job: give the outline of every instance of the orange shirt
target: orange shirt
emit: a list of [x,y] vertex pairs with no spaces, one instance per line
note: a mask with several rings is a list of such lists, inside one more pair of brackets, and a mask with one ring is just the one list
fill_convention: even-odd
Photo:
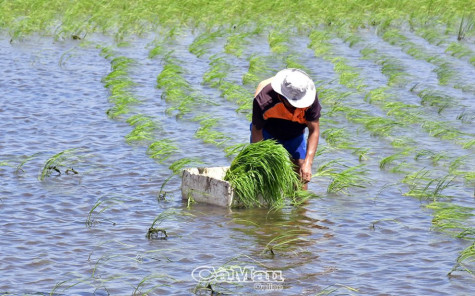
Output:
[[252,123],[258,130],[263,128],[277,140],[286,140],[294,138],[304,133],[309,121],[317,121],[320,116],[321,107],[317,97],[312,105],[306,108],[297,108],[293,111],[287,109],[282,101],[286,98],[279,98],[280,95],[274,91],[269,83],[255,96],[253,103]]

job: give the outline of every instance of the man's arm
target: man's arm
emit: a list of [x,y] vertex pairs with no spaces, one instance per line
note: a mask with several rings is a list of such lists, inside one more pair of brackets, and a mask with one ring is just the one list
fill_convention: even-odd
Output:
[[[251,143],[255,143],[263,140],[264,139],[263,134],[263,130],[261,129],[257,129],[255,125],[253,124],[252,123],[251,132]],[[254,96],[255,97],[260,93],[262,89],[266,86],[272,81],[273,77],[272,77],[265,80],[261,81],[256,89]],[[253,105],[253,118],[254,116],[254,112],[258,112],[258,108],[256,108],[256,103],[254,100]]]
[[269,78],[260,82],[257,87],[255,92],[254,97],[256,97],[262,89],[272,81],[273,77]]
[[264,139],[263,135],[263,131],[261,128],[260,130],[256,128],[257,127],[253,124],[252,123],[251,132],[251,143],[255,143],[263,140]]
[[313,160],[315,156],[318,147],[319,135],[319,120],[313,121],[307,123],[307,128],[308,126],[309,132],[307,142],[307,150],[305,159],[303,165],[301,169],[301,175],[304,182],[309,182],[311,178],[312,174],[312,168]]

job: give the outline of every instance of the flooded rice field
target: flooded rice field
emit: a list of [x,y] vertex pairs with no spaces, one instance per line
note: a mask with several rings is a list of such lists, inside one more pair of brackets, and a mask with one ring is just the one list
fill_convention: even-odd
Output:
[[[85,40],[58,40],[35,36],[12,42],[6,34],[0,38],[1,71],[0,128],[0,295],[472,295],[475,291],[473,251],[464,261],[458,256],[473,245],[474,230],[475,66],[446,52],[443,47],[408,31],[402,37],[361,30],[350,39],[342,32],[322,32],[268,43],[268,36],[252,35],[240,39],[239,35],[213,34],[185,30],[173,36],[154,35],[132,38],[122,45],[97,34]],[[309,190],[317,195],[301,207],[287,206],[271,213],[266,209],[226,209],[182,201],[180,171],[185,166],[228,166],[233,159],[231,148],[249,141],[249,117],[253,91],[259,81],[286,67],[304,67],[315,80],[323,108],[320,142]],[[262,272],[275,275],[269,279],[262,276]],[[448,217],[443,209],[455,209]],[[159,231],[148,232],[152,226]]]

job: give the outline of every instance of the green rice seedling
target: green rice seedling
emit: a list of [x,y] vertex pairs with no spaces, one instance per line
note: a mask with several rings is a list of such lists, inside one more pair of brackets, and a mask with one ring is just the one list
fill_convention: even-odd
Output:
[[413,146],[416,146],[417,144],[415,140],[411,138],[407,137],[399,137],[397,138],[393,138],[391,142],[391,145],[396,148],[402,148],[402,149]]
[[444,122],[436,121],[426,120],[422,122],[422,128],[426,130],[431,136],[438,137],[443,139],[447,139],[451,140],[456,139],[464,135],[462,133],[454,128],[449,126]]
[[166,230],[158,227],[161,224],[166,220],[173,221],[177,220],[178,218],[182,218],[187,216],[190,217],[194,217],[194,215],[186,212],[180,211],[173,209],[167,209],[158,215],[153,221],[146,234],[147,239],[167,239],[168,237]]
[[174,176],[179,175],[182,173],[184,167],[190,165],[198,165],[203,163],[200,159],[194,158],[182,158],[173,162],[169,167],[169,168],[172,172],[162,183],[157,199],[160,200],[165,200],[167,192],[163,191],[166,185]]
[[253,94],[242,86],[237,84],[225,81],[222,81],[219,87],[223,96],[229,101],[234,102],[239,105],[243,104],[243,101],[252,101],[252,98],[251,100]]
[[381,70],[383,74],[388,78],[388,85],[402,85],[407,83],[410,79],[408,76],[408,74],[400,62],[393,58],[387,57],[386,55],[382,54],[375,49],[370,47],[366,47],[359,51],[361,52],[363,58],[373,61],[382,67]]
[[425,52],[423,48],[414,44],[410,43],[407,48],[406,51],[406,53],[413,57],[417,59],[424,60],[430,62],[435,60],[438,58],[436,58],[431,54],[427,52]]
[[240,151],[248,144],[246,143],[240,143],[236,144],[225,147],[224,152],[225,150],[226,156],[227,157],[236,156],[239,152]]
[[220,86],[232,66],[226,62],[224,57],[220,57],[214,54],[210,59],[210,64],[211,66],[209,70],[204,74],[203,78],[203,82],[210,85],[212,87],[216,88]]
[[[196,97],[192,95],[188,95],[183,93],[181,96],[181,101],[166,109],[166,114],[175,116],[177,118],[182,118],[184,115],[189,113],[194,110],[194,107],[200,103],[198,99],[196,99]],[[173,94],[174,98],[178,93],[178,92]],[[169,95],[171,94],[169,91]],[[170,98],[170,96],[167,97]]]
[[447,154],[448,153],[442,152],[437,153],[431,150],[425,149],[422,150],[416,151],[416,153],[414,157],[415,160],[418,160],[422,158],[427,158],[431,160],[433,165],[436,166],[442,160],[446,160],[449,158]]
[[449,198],[449,196],[443,195],[442,191],[451,186],[453,181],[454,177],[450,175],[447,175],[443,177],[430,179],[427,180],[425,177],[426,173],[422,171],[423,173],[422,178],[409,180],[407,175],[402,182],[408,184],[410,190],[402,195],[407,196],[411,196],[419,199],[423,199],[435,201],[442,198]]
[[226,42],[224,46],[224,49],[225,53],[234,55],[238,57],[241,57],[244,51],[246,46],[249,42],[247,39],[250,33],[244,32],[243,33],[233,34],[229,36],[226,38]]
[[291,245],[299,241],[309,241],[299,235],[303,234],[307,234],[307,232],[302,233],[302,230],[296,229],[294,230],[287,230],[284,234],[278,235],[271,239],[266,245],[261,253],[262,254],[268,254],[272,257],[274,257],[277,251],[284,251],[290,249]]
[[24,173],[23,166],[28,162],[36,158],[40,153],[35,153],[29,156],[25,156],[23,160],[22,159],[18,165],[11,164],[9,161],[0,161],[0,166],[6,166],[15,167],[15,174],[17,174]]
[[77,148],[67,149],[61,152],[56,154],[48,159],[45,163],[41,172],[38,178],[40,181],[44,181],[46,178],[50,177],[53,172],[58,173],[56,174],[61,175],[63,171],[66,174],[79,174],[72,166],[81,162],[81,158],[75,153],[83,150],[84,149]]
[[421,104],[424,106],[432,106],[437,108],[439,114],[445,109],[450,106],[454,104],[454,100],[452,97],[427,89],[425,89],[421,91],[416,94],[421,98]]
[[361,37],[357,35],[357,33],[356,29],[352,28],[347,25],[341,25],[339,26],[334,26],[333,28],[338,36],[346,43],[348,43],[349,47],[352,47],[362,41]]
[[379,63],[382,67],[382,72],[387,78],[388,76],[388,85],[401,85],[406,84],[409,80],[411,78],[409,78],[407,73],[400,62],[399,62],[394,59],[388,58],[384,58],[384,59],[379,61]]
[[[319,97],[324,104],[328,106],[331,106],[335,108],[344,107],[350,107],[342,105],[342,101],[353,93],[354,92],[350,91],[342,92],[335,89],[325,88],[319,88],[318,91]],[[331,113],[329,114],[335,113],[330,111],[326,114]],[[336,111],[338,110],[333,110]]]
[[405,150],[398,152],[389,156],[385,157],[381,160],[379,165],[380,169],[384,169],[390,164],[397,160],[403,159],[403,158],[408,156],[413,150],[413,148],[406,148]]
[[329,129],[325,129],[325,131],[321,134],[324,139],[325,137],[326,142],[332,145],[334,145],[337,143],[342,141],[342,139],[346,138],[350,137],[349,136],[344,129],[338,128],[331,128]]
[[150,144],[147,149],[147,153],[150,157],[151,158],[156,160],[160,163],[163,163],[165,161],[178,150],[177,146],[174,144],[172,140],[168,139],[161,139]]
[[209,49],[211,43],[215,41],[217,38],[222,36],[224,34],[220,31],[216,31],[212,32],[205,32],[196,37],[193,41],[188,48],[190,52],[198,57],[200,57],[206,53]]
[[475,146],[475,139],[470,139],[472,140],[469,140],[463,143],[462,148],[465,149],[470,149]]
[[157,127],[156,123],[149,117],[139,114],[136,115],[132,116],[126,121],[130,124],[134,126],[133,130],[129,134],[125,136],[127,143],[147,141],[153,141],[153,134]]
[[250,84],[255,85],[267,77],[264,78],[264,75],[268,75],[269,71],[269,69],[266,64],[264,57],[256,55],[254,55],[249,58],[249,65],[248,72],[244,74],[242,78],[242,82],[245,86]]
[[364,125],[366,129],[370,131],[372,135],[380,136],[383,137],[387,137],[393,130],[395,128],[403,125],[403,123],[394,120],[390,118],[367,115],[363,115],[365,116],[356,117],[352,119],[353,121]]
[[408,174],[403,178],[402,183],[408,184],[410,186],[415,186],[420,183],[431,180],[430,175],[430,171],[424,168],[412,173]]
[[[119,105],[122,101],[126,102],[131,97],[130,93],[130,89],[136,85],[129,77],[122,76],[121,74],[115,77],[110,76],[106,77],[103,81],[105,82],[105,87],[109,88],[111,95],[109,101]],[[111,71],[112,75],[117,73],[112,72]]]
[[361,188],[365,188],[367,183],[370,182],[369,179],[364,177],[366,170],[361,168],[365,165],[361,164],[356,166],[350,167],[342,171],[331,176],[332,180],[327,189],[327,192],[331,193],[335,193],[339,192],[349,194],[348,188],[356,187]]
[[73,279],[64,280],[57,283],[55,285],[51,291],[49,295],[51,296],[56,295],[58,295],[57,291],[62,290],[62,291],[66,291],[78,285],[89,285],[96,288],[95,292],[96,291],[100,290],[100,288],[95,286],[98,284],[92,283],[95,280],[93,279],[89,276],[84,276],[76,273],[72,273]]
[[475,272],[473,269],[472,265],[475,261],[475,242],[473,242],[473,243],[462,251],[459,255],[457,259],[457,263],[456,264],[448,274],[450,276],[454,272],[457,270],[461,269],[463,271],[467,272],[473,276],[474,274],[475,276]]
[[295,199],[297,190],[298,192],[302,185],[298,175],[294,172],[294,166],[287,151],[283,146],[272,140],[267,140],[246,145],[233,160],[228,171],[226,173],[224,180],[229,181],[235,191],[237,201],[245,207],[262,206],[266,205],[272,208],[278,208],[283,206],[286,198]]
[[393,45],[398,45],[400,46],[405,44],[408,42],[408,38],[399,32],[401,31],[395,28],[392,28],[387,30],[383,33],[382,38],[389,43]]
[[331,60],[334,65],[334,70],[339,76],[339,83],[349,88],[354,88],[360,90],[366,87],[363,82],[363,81],[360,77],[360,75],[356,68],[351,66],[347,64],[347,59],[340,57],[336,57]]
[[447,62],[442,62],[444,63],[439,63],[437,68],[434,71],[437,75],[440,84],[443,85],[448,85],[450,81],[451,81],[455,78],[456,74],[454,68],[451,64]]
[[105,218],[101,220],[98,217],[108,209],[112,207],[123,203],[130,198],[125,196],[115,195],[109,196],[111,195],[102,195],[96,202],[89,212],[85,223],[86,227],[90,228],[95,225],[100,223],[103,221],[107,221],[113,224],[111,225],[116,225],[116,223],[109,219]]
[[184,77],[182,76],[185,72],[183,68],[178,65],[178,61],[168,58],[161,72],[157,78],[157,87],[164,90],[162,97],[169,103],[178,103],[191,91],[191,87]]
[[221,132],[212,129],[218,124],[218,118],[212,118],[208,115],[203,115],[195,118],[195,120],[200,122],[200,126],[195,134],[196,137],[202,139],[206,143],[215,144],[213,145],[221,146],[231,139],[230,137]]
[[320,57],[329,55],[330,54],[332,50],[332,46],[329,42],[331,38],[328,32],[319,30],[314,30],[310,33],[309,38],[310,41],[307,47],[312,49],[313,50],[315,55]]
[[149,51],[148,56],[149,59],[153,59],[158,56],[163,55],[165,53],[164,46],[161,44],[157,44]]
[[350,140],[350,136],[344,129],[340,128],[326,128],[321,134],[325,141],[333,147],[335,148],[348,149],[353,149],[352,145],[352,141]]
[[[471,186],[475,185],[475,173],[472,169],[471,171],[470,163],[467,159],[472,155],[466,155],[455,158],[451,161],[449,165],[449,174],[453,175],[454,176],[462,176],[467,186]],[[474,197],[475,195],[475,186],[474,188]]]
[[407,104],[400,102],[397,101],[393,102],[388,102],[383,105],[383,109],[386,111],[388,116],[393,116],[405,125],[415,124],[420,123],[422,119],[418,111],[414,111],[419,107],[416,105],[411,104]]
[[461,166],[463,170],[463,166],[467,164],[469,156],[465,155],[464,156],[460,156],[452,160],[449,165],[449,173],[453,175],[458,175],[461,171],[460,172]]
[[302,70],[306,72],[306,73],[310,73],[311,71],[305,65],[301,64],[298,60],[298,56],[296,55],[289,55],[284,58],[285,67],[288,68],[297,68]]
[[128,105],[124,104],[119,104],[121,105],[115,105],[110,108],[106,111],[107,116],[112,119],[115,119],[121,116],[121,115],[126,114],[130,112],[130,109]]
[[134,64],[134,60],[123,56],[113,57],[114,56],[113,52],[106,48],[102,48],[105,56],[112,59],[111,64],[112,71],[109,74],[102,78],[102,82],[110,91],[109,101],[115,105],[106,111],[108,117],[113,119],[119,117],[120,115],[127,114],[130,110],[130,105],[140,102],[136,98],[131,95],[130,90],[135,84],[129,77],[128,71],[130,66]]
[[446,48],[445,52],[450,54],[453,56],[458,58],[467,57],[473,56],[475,53],[472,51],[466,46],[458,42],[451,42],[447,48]]
[[348,189],[354,187],[365,188],[367,183],[371,181],[365,176],[366,171],[363,164],[357,165],[358,166],[349,167],[341,162],[341,160],[332,160],[327,162],[320,165],[317,169],[316,173],[311,177],[324,176],[330,177],[331,181],[327,189],[327,193],[340,193],[347,194],[349,193]]
[[432,221],[433,227],[435,230],[446,233],[455,237],[459,237],[461,233],[471,228],[470,221],[475,215],[473,212],[475,209],[473,208],[462,206],[447,202],[433,202],[425,206],[434,211],[434,217]]
[[463,15],[461,20],[457,34],[457,40],[461,41],[461,40],[465,39],[466,34],[471,31],[475,26],[475,20],[473,12],[469,15]]
[[[132,296],[140,296],[138,295],[144,296],[149,295],[155,290],[159,287],[170,287],[176,280],[172,277],[168,275],[164,274],[150,274],[152,275],[148,275],[141,280],[137,285],[134,290],[132,294]],[[165,283],[154,284],[159,280],[163,280],[167,282]]]
[[392,95],[387,92],[389,88],[390,87],[384,86],[370,90],[365,96],[365,101],[366,101],[371,104],[376,103],[384,103],[391,99]]
[[425,27],[421,27],[416,30],[416,33],[425,39],[430,43],[437,45],[441,45],[444,41],[440,33],[435,27],[431,26],[423,26]]
[[270,31],[267,37],[268,41],[271,51],[277,54],[282,54],[288,51],[289,33],[285,31],[282,31],[282,29],[275,29],[271,31]]
[[366,47],[362,49],[361,48],[360,52],[363,58],[371,60],[372,59],[376,59],[377,54],[378,54],[377,50],[371,47]]
[[340,159],[336,159],[338,160],[331,160],[324,163],[321,163],[317,168],[316,173],[311,177],[318,176],[329,176],[338,172],[336,166],[340,166],[344,165],[342,164]]
[[188,88],[189,84],[182,76],[185,72],[182,67],[177,64],[177,61],[167,61],[167,64],[164,65],[163,69],[157,78],[157,87],[162,88]]
[[458,115],[457,115],[456,119],[461,121],[463,123],[469,124],[473,122],[475,119],[475,114],[471,113],[472,112],[467,112],[464,110]]
[[358,148],[352,147],[350,148],[354,151],[352,153],[359,157],[358,158],[358,159],[360,162],[364,160],[368,160],[368,158],[367,156],[371,150],[370,148]]

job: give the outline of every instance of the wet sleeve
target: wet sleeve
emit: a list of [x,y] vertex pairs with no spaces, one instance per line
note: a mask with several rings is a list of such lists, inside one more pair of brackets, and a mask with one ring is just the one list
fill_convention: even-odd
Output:
[[264,121],[262,109],[260,107],[256,99],[254,99],[253,102],[252,122],[252,123],[258,130],[262,129],[264,125]]
[[322,108],[320,104],[317,95],[316,98],[314,102],[309,108],[306,112],[305,117],[307,121],[315,121],[319,120],[321,114],[321,110]]

